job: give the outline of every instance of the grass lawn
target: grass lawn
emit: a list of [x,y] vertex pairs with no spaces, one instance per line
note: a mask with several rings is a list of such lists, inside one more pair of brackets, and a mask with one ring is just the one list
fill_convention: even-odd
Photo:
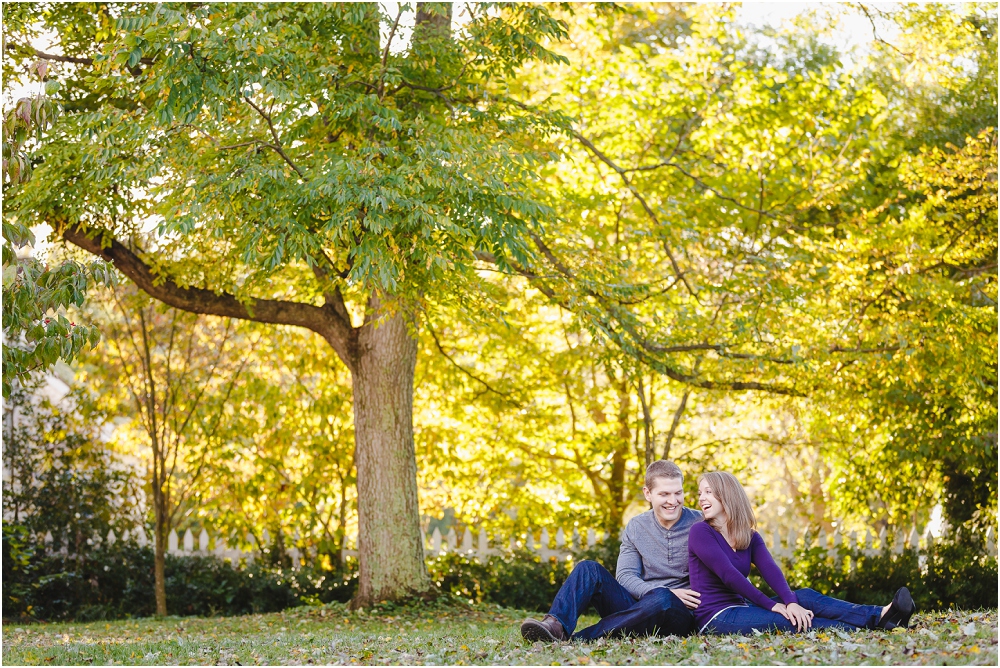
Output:
[[[434,604],[424,606],[382,607],[368,613],[347,611],[342,604],[299,608],[280,613],[224,618],[190,618],[144,619],[109,622],[14,625],[3,625],[2,664],[191,664],[224,665],[278,664],[520,664],[543,665],[673,664],[842,664],[997,665],[997,611],[971,612],[946,611],[918,614],[910,631],[838,633],[811,632],[803,635],[764,635],[748,637],[647,638],[576,643],[529,645],[522,640],[517,629],[524,612],[487,605],[467,606]],[[580,625],[592,623],[597,618],[583,618]]]

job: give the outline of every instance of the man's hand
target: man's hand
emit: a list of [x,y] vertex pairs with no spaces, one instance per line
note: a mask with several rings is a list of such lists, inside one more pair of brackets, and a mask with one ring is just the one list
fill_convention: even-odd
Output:
[[793,603],[786,606],[778,602],[772,609],[772,611],[780,614],[795,626],[798,631],[803,631],[808,630],[811,626],[814,613],[804,608],[797,603]]
[[696,609],[700,604],[700,593],[690,589],[676,589],[670,589],[685,605],[688,609]]

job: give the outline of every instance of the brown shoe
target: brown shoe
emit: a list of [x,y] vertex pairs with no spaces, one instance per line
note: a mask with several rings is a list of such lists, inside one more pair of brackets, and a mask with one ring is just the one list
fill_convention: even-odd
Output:
[[530,642],[541,641],[551,642],[564,641],[568,639],[564,629],[561,623],[554,616],[546,614],[541,621],[530,618],[524,620],[520,628],[522,637]]

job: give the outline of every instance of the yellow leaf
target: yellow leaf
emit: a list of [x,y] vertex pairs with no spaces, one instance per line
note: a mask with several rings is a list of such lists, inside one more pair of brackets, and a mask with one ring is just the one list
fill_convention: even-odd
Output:
[[264,51],[265,50],[263,45],[258,45],[258,46],[256,50],[257,55],[263,55]]

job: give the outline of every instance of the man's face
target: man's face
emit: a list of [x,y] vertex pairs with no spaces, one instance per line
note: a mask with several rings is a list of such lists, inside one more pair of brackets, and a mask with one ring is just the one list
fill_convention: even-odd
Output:
[[683,505],[684,492],[681,479],[660,477],[653,480],[653,488],[643,487],[643,493],[647,501],[651,504],[656,518],[663,527],[669,528],[680,518]]

